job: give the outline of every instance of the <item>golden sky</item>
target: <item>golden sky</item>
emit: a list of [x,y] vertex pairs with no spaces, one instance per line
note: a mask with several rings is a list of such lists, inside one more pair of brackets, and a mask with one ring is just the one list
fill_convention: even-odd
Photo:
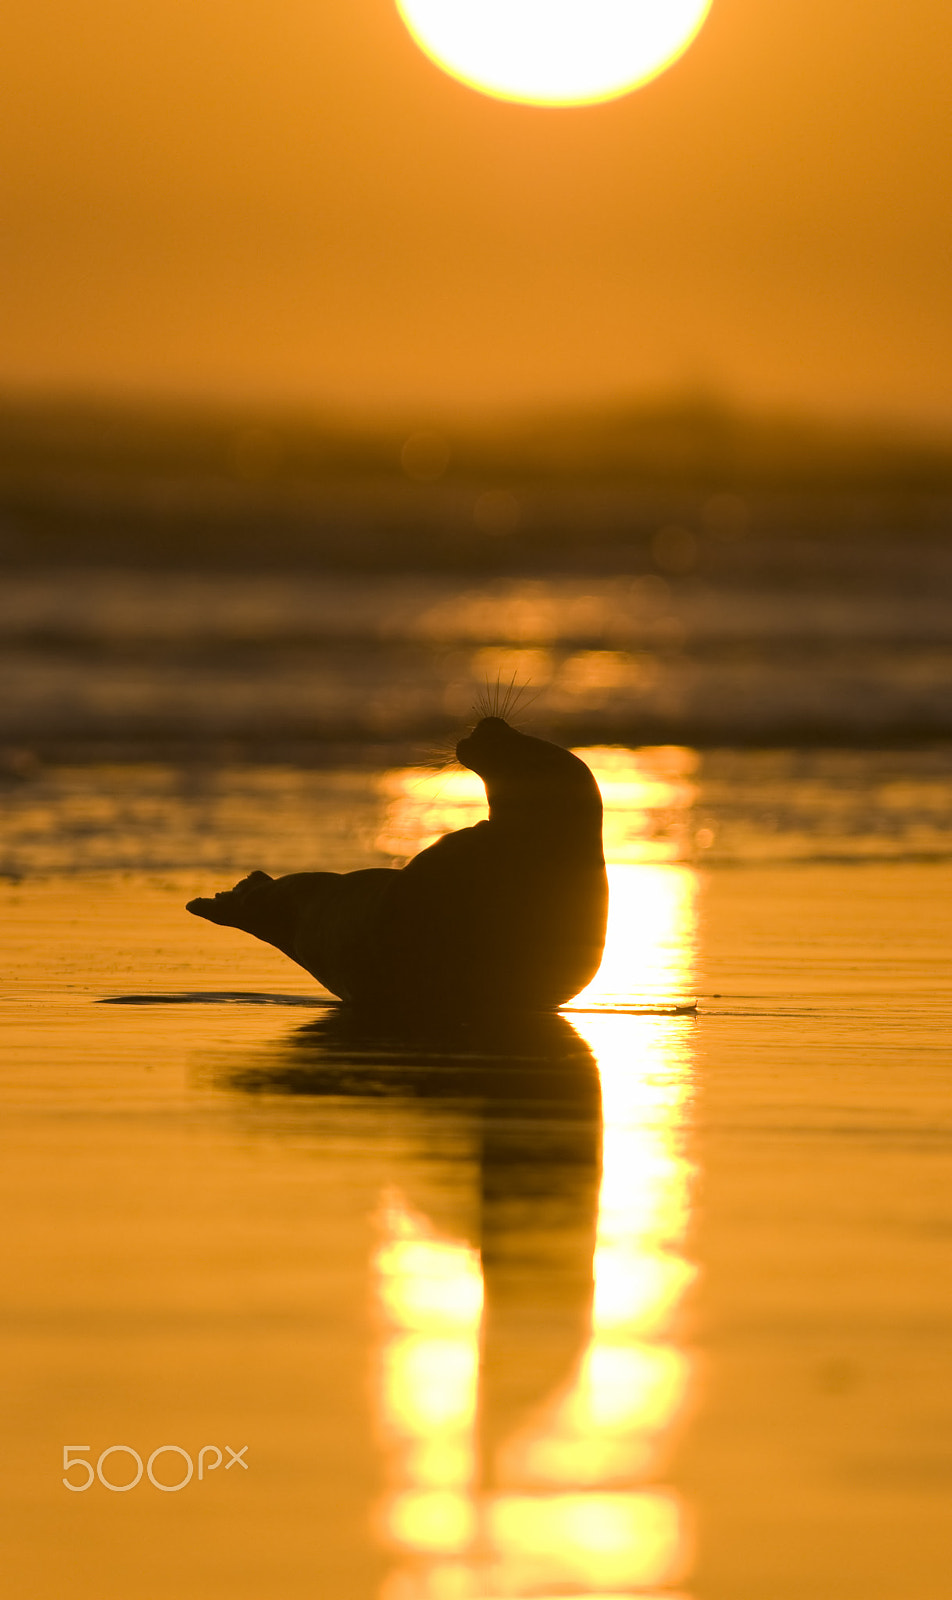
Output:
[[410,410],[424,418],[444,410],[612,399],[699,388],[741,401],[902,416],[952,424],[952,11],[941,0],[716,0],[700,36],[673,69],[627,98],[581,109],[534,108],[489,99],[443,75],[414,45],[388,0],[5,0],[0,75],[0,386],[291,400],[356,411]]

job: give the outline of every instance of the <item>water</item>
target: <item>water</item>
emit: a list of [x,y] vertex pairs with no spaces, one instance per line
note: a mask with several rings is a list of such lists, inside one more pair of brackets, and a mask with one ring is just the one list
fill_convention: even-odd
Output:
[[871,536],[818,541],[751,538],[739,546],[703,548],[687,528],[694,567],[679,575],[646,569],[642,553],[625,573],[479,575],[432,572],[143,571],[132,568],[38,568],[7,571],[0,595],[0,747],[8,764],[98,750],[193,756],[198,753],[313,764],[330,743],[434,741],[458,731],[486,686],[520,684],[535,726],[553,730],[564,743],[776,745],[907,743],[952,735],[948,709],[952,674],[952,587],[945,542],[880,541]]
[[[481,801],[470,775],[421,769],[392,747],[350,745],[345,762],[161,760],[43,762],[25,745],[9,766],[2,825],[4,1097],[2,1187],[4,1229],[5,1563],[11,1594],[89,1600],[333,1595],[336,1600],[550,1600],[556,1596],[699,1600],[946,1600],[950,1559],[952,1124],[949,1059],[952,928],[952,761],[946,749],[706,751],[680,745],[589,747],[606,799],[613,919],[601,974],[562,1016],[397,1035],[352,1028],[309,978],[268,947],[185,916],[183,902],[257,867],[397,865],[440,831],[472,821]],[[165,1444],[188,1453],[194,1476],[180,1491],[63,1487],[65,1444],[120,1488],[141,1460]],[[186,1457],[169,1450],[153,1460],[153,1477],[170,1486],[186,1474]]]

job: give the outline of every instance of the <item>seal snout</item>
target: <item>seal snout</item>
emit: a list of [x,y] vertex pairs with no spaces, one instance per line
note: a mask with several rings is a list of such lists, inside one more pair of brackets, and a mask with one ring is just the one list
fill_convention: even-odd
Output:
[[499,748],[500,738],[504,743],[507,738],[519,737],[505,720],[496,716],[489,716],[480,720],[470,734],[459,740],[456,749],[457,757],[461,763],[482,776],[484,775],[481,762],[487,755],[491,758],[493,750]]

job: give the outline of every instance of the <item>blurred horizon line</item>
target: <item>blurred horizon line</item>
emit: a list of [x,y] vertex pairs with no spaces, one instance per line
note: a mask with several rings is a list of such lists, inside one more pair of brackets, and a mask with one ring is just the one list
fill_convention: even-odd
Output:
[[[266,461],[263,447],[255,476],[303,465],[294,452],[306,439],[353,447],[362,443],[369,459],[388,449],[387,466],[419,480],[434,480],[500,451],[526,467],[539,466],[539,444],[564,447],[574,439],[577,448],[561,461],[562,471],[604,470],[609,465],[637,464],[639,442],[657,444],[660,430],[679,431],[732,452],[725,466],[750,465],[745,455],[757,446],[766,458],[804,465],[812,455],[850,457],[885,448],[902,455],[952,461],[952,424],[879,409],[871,411],[745,400],[716,385],[701,381],[585,399],[454,407],[411,404],[356,408],[345,403],[217,394],[189,395],[144,389],[126,390],[0,384],[0,463],[32,424],[35,444],[61,450],[67,439],[48,424],[76,428],[75,443],[105,454],[131,444],[149,429],[165,434],[166,444],[254,429],[273,430],[273,456]],[[414,471],[399,456],[406,441],[422,433],[442,439],[448,458]],[[327,470],[337,464],[330,450],[310,464]],[[108,438],[94,431],[107,422],[112,428]],[[222,464],[242,471],[239,458]]]
[[861,418],[834,423],[802,412],[743,408],[722,394],[701,387],[611,404],[514,409],[480,421],[403,416],[386,421],[301,406],[0,392],[0,565],[87,564],[345,568],[628,571],[656,565],[675,574],[699,567],[679,546],[709,546],[714,567],[737,566],[727,550],[749,534],[761,550],[847,538],[946,541],[952,509],[952,437]]
[[594,402],[523,405],[470,412],[408,408],[356,413],[345,406],[137,394],[97,394],[91,390],[0,389],[0,486],[44,470],[90,469],[206,475],[256,483],[289,478],[396,477],[427,484],[490,475],[532,478],[626,478],[655,483],[701,482],[711,486],[777,485],[918,486],[952,488],[952,429],[873,414],[829,416],[795,406],[745,405],[714,387],[697,385]]

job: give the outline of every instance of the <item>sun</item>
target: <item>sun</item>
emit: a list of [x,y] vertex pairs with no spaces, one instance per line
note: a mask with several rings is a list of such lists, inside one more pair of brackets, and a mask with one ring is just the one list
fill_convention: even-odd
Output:
[[542,105],[581,105],[618,98],[666,70],[687,48],[702,26],[713,0],[396,0],[397,8],[416,43],[445,72],[490,97]]

